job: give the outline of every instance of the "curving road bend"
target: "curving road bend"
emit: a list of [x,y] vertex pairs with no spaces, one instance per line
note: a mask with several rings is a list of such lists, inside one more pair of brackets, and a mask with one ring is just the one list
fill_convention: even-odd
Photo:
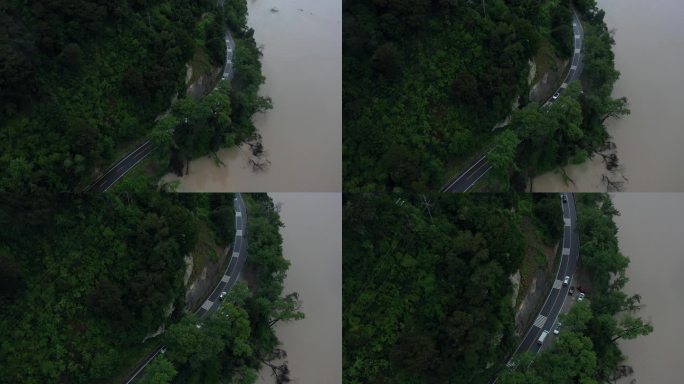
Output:
[[[535,320],[526,333],[524,337],[508,361],[507,366],[514,367],[513,359],[526,352],[537,354],[544,345],[536,343],[542,331],[550,331],[544,343],[548,344],[553,341],[556,337],[552,332],[566,300],[573,300],[573,296],[568,295],[568,290],[573,283],[579,257],[579,234],[577,228],[576,205],[573,193],[560,194],[568,199],[566,203],[561,200],[564,221],[561,260],[556,274],[554,283],[542,307]],[[563,285],[564,276],[570,276],[570,281],[568,285]],[[496,384],[496,378],[491,382]]]
[[[541,346],[536,342],[541,333],[545,330],[551,332],[566,299],[574,297],[567,294],[569,289],[573,285],[574,277],[579,257],[579,235],[577,229],[577,223],[575,199],[573,194],[564,194],[567,198],[567,202],[562,203],[564,224],[562,245],[561,260],[552,289],[550,291],[548,296],[537,317],[514,353],[513,357],[522,353],[529,351],[536,354],[540,350]],[[570,281],[568,285],[563,285],[562,283],[565,276],[570,276]],[[548,337],[552,339],[552,333]]]
[[[143,160],[155,149],[155,145],[149,140],[146,141],[112,166],[85,190],[88,192],[105,192],[127,173]],[[234,41],[230,32],[226,29],[225,41],[226,45],[226,62],[223,69],[222,79],[231,81],[234,75],[233,60],[235,45]]]
[[[202,305],[195,313],[200,321],[218,309],[221,303],[219,297],[222,292],[227,292],[235,285],[239,278],[241,270],[248,256],[247,247],[248,243],[247,236],[247,215],[246,206],[242,198],[241,194],[237,193],[234,201],[236,233],[232,248],[232,254],[228,265],[221,279]],[[146,366],[153,361],[156,356],[166,350],[164,346],[159,346],[142,361],[137,367],[135,372],[124,381],[125,384],[129,384],[134,382],[139,379]]]
[[[491,168],[486,159],[487,152],[478,157],[477,159],[470,163],[465,171],[457,175],[452,179],[442,188],[441,192],[466,192],[470,189],[483,177],[484,177]],[[572,13],[573,17],[574,50],[569,70],[564,81],[554,95],[562,93],[573,80],[578,80],[581,74],[582,68],[582,53],[584,33],[579,17],[574,9]],[[541,107],[552,105],[555,100],[552,95]]]

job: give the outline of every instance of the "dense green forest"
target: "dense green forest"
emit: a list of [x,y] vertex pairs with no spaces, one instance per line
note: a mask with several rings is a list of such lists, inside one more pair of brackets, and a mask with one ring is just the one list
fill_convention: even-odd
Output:
[[[269,101],[255,95],[263,79],[260,72],[259,51],[246,24],[246,0],[230,0],[222,8],[213,0],[165,0],[153,2],[145,0],[110,1],[102,0],[62,0],[27,4],[19,0],[7,0],[0,5],[0,162],[0,191],[28,192],[38,190],[65,191],[85,188],[102,170],[147,138],[151,138],[162,147],[162,167],[177,166],[191,156],[205,154],[222,146],[230,146],[247,138],[255,131],[248,118],[255,112],[269,106]],[[209,67],[223,67],[226,55],[224,36],[226,26],[235,36],[235,77],[232,85],[225,85],[211,97],[211,108],[204,102],[191,102],[185,98],[186,62],[194,66],[198,61]],[[155,124],[155,119],[169,108],[175,96],[181,101],[168,117]],[[180,112],[183,124],[175,120]]]
[[[252,268],[260,286],[256,288],[239,283],[219,311],[205,321],[203,328],[196,328],[197,318],[185,314],[184,256],[198,252],[200,240],[208,234],[212,243],[224,245],[232,241],[234,234],[232,195],[161,195],[157,193],[80,195],[51,195],[28,198],[6,194],[0,195],[0,341],[0,383],[32,383],[65,382],[73,383],[114,382],[130,371],[147,352],[163,341],[168,345],[167,354],[152,365],[144,381],[150,383],[183,382],[216,383],[219,377],[244,377],[243,383],[251,383],[262,361],[268,362],[281,353],[271,327],[277,321],[301,318],[297,294],[281,296],[282,282],[289,264],[281,255],[280,222],[271,202],[265,195],[246,198],[250,215],[248,226],[250,232],[249,259],[246,269]],[[155,332],[163,324],[168,328],[160,337],[141,344],[145,336]]]
[[616,342],[622,339],[632,339],[653,332],[653,326],[636,315],[642,298],[637,294],[629,296],[621,291],[629,279],[624,275],[630,259],[620,253],[617,241],[617,228],[612,217],[619,215],[608,195],[592,194],[580,194],[578,200],[578,219],[581,241],[580,250],[580,271],[589,277],[591,284],[590,300],[577,303],[567,315],[561,315],[560,320],[563,324],[563,330],[551,351],[543,353],[530,365],[530,356],[524,356],[518,361],[517,368],[506,371],[498,381],[503,384],[586,383],[601,383],[618,378],[630,371],[623,365],[625,359]]
[[571,55],[572,37],[570,10],[566,1],[546,0],[463,2],[433,0],[373,1],[350,0],[343,3],[343,78],[344,176],[345,190],[436,190],[444,180],[450,161],[468,156],[482,149],[483,141],[490,141],[492,127],[508,115],[516,95],[522,95],[521,104],[526,105],[528,61],[536,54],[543,42],[550,42],[557,55],[564,57]]
[[397,196],[353,194],[343,196],[343,378],[345,383],[486,383],[517,344],[514,332],[513,290],[510,275],[520,268],[529,239],[521,228],[524,221],[533,222],[538,234],[552,244],[559,240],[562,229],[562,212],[557,195],[465,195]]
[[627,296],[621,290],[627,280],[625,273],[629,260],[619,252],[616,237],[617,230],[612,218],[617,212],[607,195],[579,195],[578,200],[578,219],[581,242],[580,271],[590,292],[589,299],[575,305],[570,313],[562,317],[563,331],[550,351],[539,354],[531,367],[532,356],[524,355],[516,361],[518,368],[507,369],[504,364],[520,341],[514,334],[513,286],[509,277],[522,267],[526,245],[532,239],[525,235],[523,222],[534,222],[535,231],[548,242],[558,242],[562,233],[562,214],[557,195],[442,195],[380,196],[353,194],[344,196],[343,221],[343,374],[345,383],[488,383],[498,375],[501,383],[601,383],[621,370],[623,357],[615,341],[649,333],[653,328],[634,314],[641,297]]
[[[528,62],[543,50],[552,52],[556,58],[569,58],[573,47],[570,3],[564,0],[460,2],[431,0],[366,2],[350,0],[344,3],[343,54],[343,168],[345,191],[407,190],[417,191],[436,190],[473,156],[490,146],[495,149],[489,156],[497,183],[496,188],[505,189],[512,185],[518,189],[526,184],[526,178],[571,162],[580,162],[605,147],[608,137],[602,124],[605,118],[626,112],[625,99],[611,100],[610,92],[618,74],[614,69],[611,50],[612,39],[593,0],[581,0],[576,5],[582,15],[590,21],[585,46],[586,96],[579,98],[579,90],[568,92],[548,116],[539,106],[528,101]],[[492,132],[492,128],[511,114],[511,106],[518,95],[520,108],[513,111],[512,122],[505,130]]]

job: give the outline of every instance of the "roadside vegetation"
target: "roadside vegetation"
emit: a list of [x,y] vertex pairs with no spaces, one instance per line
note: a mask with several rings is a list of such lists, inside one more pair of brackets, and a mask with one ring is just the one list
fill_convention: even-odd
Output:
[[[584,26],[583,66],[581,82],[572,83],[551,107],[541,109],[535,102],[513,112],[510,125],[494,139],[493,151],[487,156],[492,168],[492,174],[501,189],[526,190],[535,176],[554,170],[563,172],[562,167],[571,164],[580,164],[595,156],[600,156],[604,161],[608,170],[613,171],[619,166],[614,144],[610,142],[605,123],[608,118],[618,118],[630,112],[625,97],[615,99],[611,96],[614,84],[620,76],[615,68],[612,47],[614,43],[613,37],[603,20],[604,12],[598,9],[594,0],[583,0],[575,3]],[[604,178],[607,190],[618,190],[622,188],[622,181]]]
[[[170,383],[254,383],[259,371],[265,364],[272,372],[276,383],[284,383],[289,381],[289,367],[282,360],[287,354],[281,347],[272,327],[279,322],[296,320],[305,317],[299,310],[300,302],[297,293],[282,294],[284,280],[290,263],[282,257],[282,238],[278,230],[282,225],[276,207],[266,194],[243,195],[247,205],[249,253],[242,275],[247,277],[247,282],[240,282],[231,291],[218,310],[200,324],[194,315],[184,317],[180,322],[172,325],[164,335],[165,343],[168,349],[162,361],[168,360],[170,364],[156,363],[167,366],[164,380],[148,381],[155,384]],[[144,377],[155,377],[154,370],[152,374],[146,371]]]
[[[161,146],[159,168],[180,172],[183,164],[189,157],[207,154],[221,147],[235,145],[249,138],[254,132],[249,116],[270,106],[270,102],[256,94],[264,79],[260,71],[260,53],[252,37],[253,31],[246,27],[246,4],[245,0],[227,1],[223,9],[213,0],[188,2],[179,0],[113,2],[104,0],[63,0],[27,5],[23,1],[9,0],[0,7],[0,151],[0,191],[21,192],[82,190],[110,165],[149,137]],[[186,63],[193,63],[200,58],[211,67],[223,67],[226,55],[224,35],[226,25],[234,33],[236,45],[235,76],[232,86],[224,85],[206,101],[191,101],[185,98]],[[177,97],[179,103],[165,119],[155,121],[166,112]]]
[[[504,194],[476,195],[452,194],[418,195],[383,195],[345,194],[343,205],[343,382],[350,384],[372,382],[430,383],[487,383],[505,363],[505,359],[517,346],[512,276],[521,268],[527,247],[540,243],[551,245],[559,241],[563,225],[560,201],[557,195],[526,195]],[[535,227],[532,245],[526,232],[529,226]]]
[[517,96],[522,106],[527,105],[529,60],[542,48],[566,59],[572,52],[571,13],[567,2],[556,0],[507,2],[498,0],[484,2],[442,1],[414,1],[372,2],[352,0],[343,4],[343,167],[345,191],[392,190],[422,191],[439,189],[456,163],[462,164],[469,157],[483,150],[483,144],[492,140],[492,128],[507,117]]
[[608,195],[602,194],[576,194],[578,205],[578,221],[581,241],[580,250],[580,269],[587,272],[591,287],[586,299],[575,304],[568,314],[561,315],[562,331],[549,351],[540,353],[532,363],[532,356],[522,356],[517,362],[517,368],[507,370],[500,377],[498,382],[504,384],[532,384],[555,383],[561,384],[614,382],[618,378],[628,375],[633,370],[624,364],[625,358],[616,342],[622,339],[631,339],[651,333],[653,329],[651,324],[637,316],[641,298],[638,294],[628,296],[622,290],[628,279],[625,274],[630,259],[621,254],[618,247],[617,228],[612,217],[619,215]]
[[[416,191],[437,190],[475,155],[492,148],[487,157],[492,169],[487,189],[525,191],[533,177],[569,164],[579,164],[594,156],[601,156],[611,171],[618,167],[618,160],[604,124],[606,119],[629,114],[626,98],[612,99],[611,92],[619,74],[614,68],[613,39],[594,0],[581,0],[575,4],[584,22],[585,35],[582,85],[573,83],[549,109],[528,101],[528,60],[543,56],[539,71],[549,66],[545,62],[571,58],[573,47],[571,2],[560,0],[505,2],[501,0],[482,2],[438,2],[425,0],[417,3],[348,1],[344,3],[343,111],[344,115],[343,168],[345,191]],[[621,181],[606,179],[609,189],[621,189]],[[491,130],[508,117],[511,123],[500,129]]]
[[104,381],[121,369],[128,353],[135,353],[146,335],[151,334],[168,321],[181,315],[184,295],[183,277],[185,269],[184,257],[195,248],[200,221],[212,228],[218,244],[226,244],[230,239],[218,238],[219,228],[207,215],[215,210],[232,209],[232,200],[210,202],[207,196],[148,194],[75,196],[71,195],[34,196],[30,198],[14,195],[2,195],[0,206],[2,233],[0,237],[0,271],[2,283],[0,313],[0,383],[38,383],[67,381],[75,383],[87,383]]
[[[296,293],[282,296],[282,282],[289,264],[281,254],[280,219],[266,195],[248,197],[250,238],[248,266],[256,271],[258,286],[249,286],[239,282],[219,310],[196,327],[199,320],[185,312],[185,256],[198,250],[200,229],[209,231],[216,244],[227,245],[234,237],[233,195],[163,195],[151,192],[138,194],[50,195],[28,198],[14,195],[0,194],[0,328],[0,383],[118,383],[156,344],[167,343],[167,351],[146,369],[143,383],[216,383],[229,377],[239,383],[252,383],[262,362],[273,364],[282,378],[287,376],[287,364],[271,362],[283,354],[271,327],[278,322],[302,318]],[[144,341],[160,330],[162,335]]]

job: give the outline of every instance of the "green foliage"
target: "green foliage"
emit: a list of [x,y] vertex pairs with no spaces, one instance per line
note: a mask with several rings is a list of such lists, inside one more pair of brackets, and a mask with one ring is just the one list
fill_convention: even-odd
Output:
[[640,295],[629,297],[621,291],[627,281],[625,274],[629,259],[618,252],[617,230],[612,218],[619,213],[614,207],[608,195],[584,194],[578,197],[578,217],[581,242],[580,253],[581,269],[590,276],[591,284],[590,291],[585,301],[574,304],[569,313],[560,316],[563,326],[561,333],[553,347],[540,355],[530,368],[519,362],[516,368],[506,370],[499,378],[502,384],[523,383],[601,383],[613,376],[624,357],[616,342],[620,339],[632,339],[653,332],[653,326],[634,314],[639,307]]
[[[609,146],[609,137],[604,123],[609,117],[618,118],[630,113],[626,98],[612,99],[613,84],[619,79],[619,73],[615,68],[612,47],[614,42],[603,20],[602,11],[597,10],[594,1],[581,1],[577,8],[589,22],[583,23],[585,33],[583,51],[583,78],[584,92],[580,92],[580,84],[571,84],[551,108],[535,117],[533,111],[515,112],[513,118],[513,128],[527,128],[528,135],[521,135],[522,143],[519,149],[516,162],[523,178],[531,177],[571,163],[578,164]],[[618,164],[608,164],[610,170]]]
[[157,356],[146,368],[143,377],[139,381],[140,384],[170,384],[177,372],[172,363],[163,356]]
[[[74,383],[91,383],[109,379],[130,364],[127,353],[138,351],[144,338],[178,315],[184,305],[185,289],[183,282],[185,267],[184,257],[196,247],[199,226],[204,219],[196,213],[210,208],[208,196],[199,195],[164,195],[148,190],[144,193],[73,195],[44,195],[28,197],[0,194],[0,276],[2,280],[0,295],[0,328],[2,335],[0,346],[0,383],[40,383],[62,381]],[[169,367],[160,363],[159,376],[172,376]],[[175,315],[168,312],[171,306],[177,310]]]
[[303,314],[299,310],[299,299],[296,293],[282,296],[283,284],[290,262],[282,257],[282,238],[278,229],[283,226],[276,207],[271,199],[265,194],[255,194],[248,197],[247,202],[250,215],[248,226],[250,250],[250,256],[247,261],[246,268],[254,273],[254,279],[249,284],[254,296],[247,299],[245,305],[252,320],[254,338],[253,345],[258,355],[264,357],[269,355],[277,347],[278,343],[273,332],[272,327],[279,321],[289,321],[303,318]]
[[[229,302],[222,304],[216,312],[210,315],[206,321],[200,323],[194,315],[184,317],[181,321],[171,326],[164,335],[167,350],[166,355],[180,373],[174,382],[187,382],[189,377],[195,377],[204,382],[208,382],[206,378],[216,374],[221,374],[221,364],[225,367],[239,366],[247,358],[251,358],[252,350],[249,344],[250,330],[250,321],[245,310]],[[214,369],[207,370],[208,366]]]
[[223,146],[232,146],[249,137],[255,131],[250,116],[271,106],[270,101],[256,94],[264,79],[261,75],[260,53],[246,24],[246,1],[228,1],[225,13],[237,43],[235,66],[237,87],[222,86],[205,101],[195,102],[196,119],[172,135],[182,122],[168,117],[155,124],[155,119],[170,107],[172,97],[185,94],[185,65],[197,50],[206,51],[213,64],[222,67],[226,57],[223,10],[210,0],[188,2],[180,0],[115,2],[100,0],[63,0],[29,6],[18,0],[10,0],[0,10],[0,52],[3,59],[0,65],[0,105],[0,167],[10,170],[0,175],[0,191],[24,192],[81,190],[91,182],[95,174],[108,167],[135,143],[149,137],[161,146],[156,157],[164,170],[172,164],[178,173],[184,160],[212,152]]
[[[513,112],[512,122],[502,138],[492,138],[491,127],[510,114],[510,105],[516,95],[521,95],[524,105],[527,92],[527,61],[536,55],[542,40],[550,41],[558,55],[564,58],[571,57],[573,46],[572,16],[569,2],[556,0],[511,2],[374,2],[348,1],[344,3],[343,70],[343,117],[344,121],[343,170],[345,190],[356,191],[394,190],[435,190],[444,180],[448,168],[482,150],[482,143],[495,141],[495,151],[489,154],[493,163],[493,175],[501,189],[525,190],[529,178],[571,163],[581,163],[608,146],[609,136],[603,123],[608,117],[619,117],[629,113],[626,98],[613,99],[610,94],[619,74],[614,68],[613,41],[593,0],[581,1],[578,8],[586,22],[583,52],[584,95],[579,84],[570,85],[552,107],[541,111],[533,103]],[[521,142],[511,158],[512,142]],[[509,131],[515,132],[516,140]]]
[[[562,229],[560,199],[556,196],[481,195],[477,196],[455,195],[407,196],[369,195],[344,195],[343,213],[343,381],[351,383],[372,382],[433,383],[487,383],[498,368],[490,363],[502,361],[515,347],[513,311],[511,304],[512,287],[509,277],[520,267],[526,247],[526,240],[522,232],[520,215],[530,215],[533,222],[554,227],[548,231],[557,235]],[[536,216],[535,212],[557,215],[555,220]],[[424,204],[427,200],[430,204],[429,213]]]
[[[485,13],[480,2],[446,1],[369,1],[351,0],[343,3],[343,174],[345,190],[435,190],[445,177],[445,169],[450,161],[468,156],[481,149],[482,142],[490,136],[491,127],[508,115],[515,96],[526,92],[527,62],[536,52],[551,23],[551,18],[541,19],[542,8],[547,1],[487,1]],[[570,24],[569,17],[561,23]]]
[[[242,383],[253,383],[262,364],[284,357],[286,353],[278,348],[280,344],[272,327],[280,321],[291,321],[304,318],[304,314],[299,311],[301,303],[296,292],[282,296],[283,284],[290,263],[282,257],[282,238],[278,230],[282,225],[277,209],[270,198],[264,194],[243,195],[248,211],[247,231],[249,242],[249,256],[243,270],[250,289],[242,282],[234,286],[217,311],[200,323],[196,317],[190,316],[171,326],[164,336],[168,347],[167,356],[174,364],[179,373],[175,379],[174,383],[217,383],[221,382]],[[210,207],[230,201],[230,197],[211,195],[209,199]],[[221,232],[228,229],[212,218],[219,218],[217,209],[209,214],[214,226]]]
[[556,340],[552,352],[541,352],[531,368],[519,363],[518,365],[522,371],[507,371],[497,380],[503,384],[532,383],[548,383],[571,384],[579,383],[586,384],[599,384],[594,377],[597,364],[597,357],[592,348],[592,341],[587,337],[579,333],[567,331],[560,334]]
[[0,177],[0,190],[25,191],[40,189],[64,191],[89,182],[95,169],[110,165],[122,144],[145,137],[155,116],[167,108],[172,95],[183,86],[184,63],[191,58],[194,48],[189,34],[202,13],[213,7],[211,1],[186,2],[178,0],[167,0],[159,2],[113,2],[102,0],[64,0],[26,6],[23,1],[11,0],[4,4],[0,12],[7,21],[7,34],[18,39],[3,46],[11,65],[0,67],[0,76],[9,87],[1,95],[0,103],[7,106],[0,112],[0,166],[5,168],[18,158],[28,163],[30,171],[23,179]]
[[491,151],[487,153],[486,160],[492,166],[491,171],[498,181],[502,182],[503,188],[501,189],[507,190],[510,176],[510,172],[514,171],[516,167],[514,162],[517,149],[520,141],[516,133],[510,130],[505,130],[495,138]]

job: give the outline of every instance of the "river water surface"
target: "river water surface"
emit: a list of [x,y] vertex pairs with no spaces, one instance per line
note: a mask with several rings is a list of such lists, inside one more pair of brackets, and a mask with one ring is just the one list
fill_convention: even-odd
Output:
[[[292,383],[305,384],[323,383],[328,384],[341,384],[342,370],[342,243],[341,193],[269,193],[274,201],[282,203],[281,218],[285,226],[281,231],[283,238],[283,254],[291,263],[285,282],[284,293],[298,292],[303,305],[302,310],[305,314],[305,319],[276,325],[276,333],[288,355],[287,359],[291,375]],[[274,380],[270,375],[271,371],[267,368],[261,370],[259,384],[273,384]]]
[[[684,159],[684,76],[681,72],[684,64],[684,0],[645,1],[641,0],[598,0],[598,6],[606,11],[605,20],[609,29],[615,29],[615,44],[614,48],[616,68],[622,73],[615,85],[613,97],[627,96],[632,114],[618,120],[608,120],[606,124],[609,132],[617,146],[617,154],[623,168],[622,173],[627,179],[624,185],[624,191],[684,192],[684,172],[680,169]],[[534,179],[534,191],[605,191],[606,187],[601,180],[601,176],[608,173],[600,159],[595,159],[584,164],[566,167],[566,171],[576,184],[565,185],[559,174],[549,173]],[[620,175],[610,175],[611,180],[623,180]]]
[[[274,108],[253,118],[271,164],[267,171],[254,173],[248,163],[249,151],[247,147],[225,149],[218,152],[218,156],[226,166],[217,167],[212,159],[206,157],[193,160],[190,165],[190,173],[181,178],[179,191],[198,192],[238,191],[261,192],[286,191],[341,191],[341,0],[248,0],[248,25],[255,30],[254,36],[258,45],[263,45],[262,71],[267,80],[261,89],[261,94],[272,98]],[[178,180],[175,175],[170,174],[164,177],[165,181]]]
[[684,318],[684,301],[681,294],[682,276],[684,272],[684,248],[681,243],[684,238],[684,194],[640,193],[623,193],[611,195],[615,205],[622,214],[616,220],[620,249],[631,261],[627,271],[629,281],[625,288],[627,294],[641,294],[644,306],[638,313],[644,320],[651,320],[655,331],[647,336],[620,342],[620,347],[628,358],[627,364],[632,366],[635,372],[633,376],[620,382],[622,384],[630,383],[632,379],[637,379],[636,383],[648,384],[653,383],[683,383],[682,372],[684,360],[684,333],[681,325]]

